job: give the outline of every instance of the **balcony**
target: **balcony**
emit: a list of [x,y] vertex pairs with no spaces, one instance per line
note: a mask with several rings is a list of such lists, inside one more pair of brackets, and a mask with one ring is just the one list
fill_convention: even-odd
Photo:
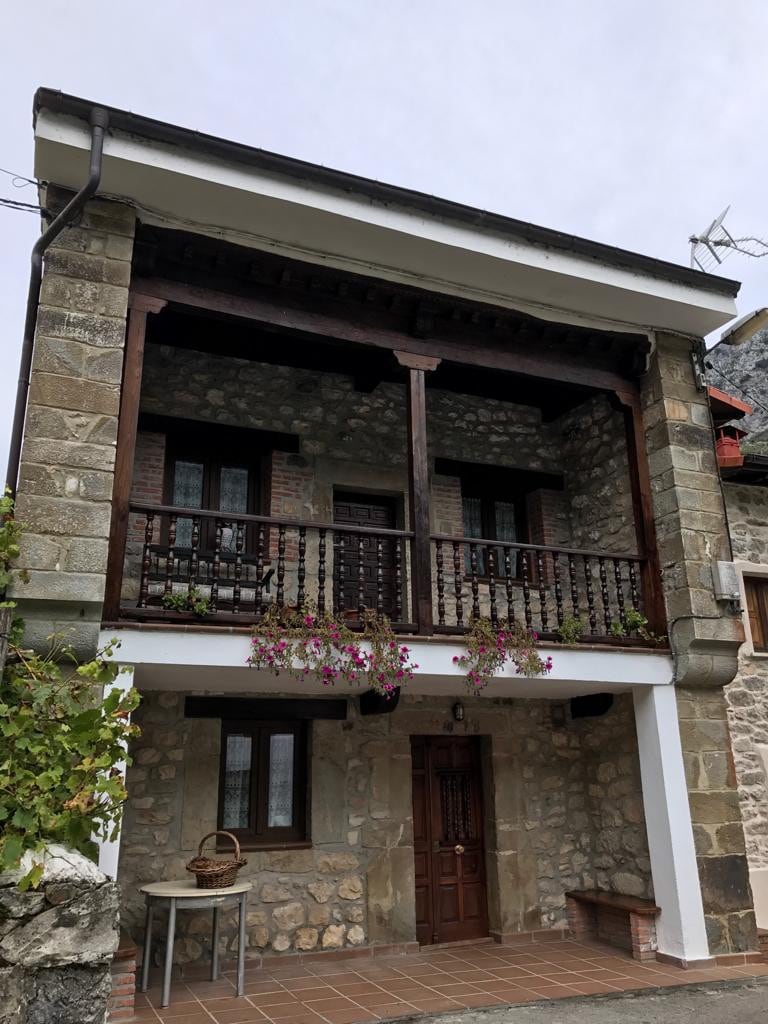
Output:
[[109,623],[132,621],[252,628],[272,607],[333,613],[358,626],[368,608],[387,616],[401,634],[461,636],[478,616],[525,625],[547,639],[577,623],[583,643],[631,644],[632,609],[645,615],[653,632],[665,633],[637,375],[648,351],[648,337],[553,323],[504,310],[271,256],[193,237],[142,229],[152,278],[140,262],[133,288],[120,415],[104,619]]
[[[602,552],[444,535],[429,536],[430,565],[427,616],[422,615],[423,580],[414,579],[416,537],[412,531],[358,527],[352,530],[335,524],[251,515],[229,516],[219,512],[133,502],[129,507],[145,536],[137,567],[138,597],[121,607],[121,619],[165,622],[257,626],[270,608],[333,614],[344,619],[351,628],[361,628],[366,609],[388,617],[398,633],[462,635],[475,617],[488,617],[495,626],[502,621],[524,625],[546,640],[559,638],[558,628],[574,618],[582,622],[582,642],[621,645],[638,643],[629,636],[627,611],[645,612],[641,583],[645,560],[631,553]],[[202,600],[201,611],[194,611],[193,600]],[[175,543],[181,531],[189,543]]]

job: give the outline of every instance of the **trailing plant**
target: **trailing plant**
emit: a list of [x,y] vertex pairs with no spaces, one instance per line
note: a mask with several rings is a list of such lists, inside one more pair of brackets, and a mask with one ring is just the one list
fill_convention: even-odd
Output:
[[339,681],[352,684],[365,680],[372,689],[388,698],[400,687],[412,680],[414,671],[419,666],[410,663],[410,648],[400,644],[387,618],[367,610],[364,616],[362,634],[353,632],[343,621],[332,616],[276,608],[272,606],[256,628],[248,663],[253,667],[271,670],[277,675],[287,674],[301,680],[313,676],[329,687]]
[[168,610],[183,612],[189,612],[202,617],[210,612],[210,601],[195,587],[182,593],[164,595],[162,599],[163,607]]
[[[130,715],[139,702],[136,691],[110,688],[120,669],[108,660],[117,645],[114,640],[88,663],[78,665],[71,649],[54,637],[49,651],[44,656],[11,643],[0,686],[0,871],[17,868],[25,852],[39,853],[48,842],[59,842],[93,856],[95,851],[94,839],[116,838],[126,793],[119,762],[131,763],[126,752],[128,741],[140,731],[130,723]],[[20,881],[20,889],[38,886],[44,866],[32,857],[32,865]]]
[[631,607],[625,611],[624,622],[618,621],[612,621],[610,628],[610,635],[620,639],[635,635],[647,642],[651,647],[663,643],[666,637],[657,635],[648,629],[648,618],[635,608]]
[[[15,578],[23,582],[28,582],[28,574],[23,570],[18,571],[11,568],[12,561],[19,556],[19,543],[23,530],[23,525],[14,518],[14,505],[9,489],[0,498],[0,610],[15,608],[15,602],[3,600],[7,588]],[[8,643],[20,643],[24,625],[18,617],[11,617]]]
[[453,661],[466,671],[466,681],[469,692],[476,692],[484,688],[509,660],[514,664],[517,674],[531,677],[548,674],[552,668],[552,657],[542,659],[535,646],[539,634],[519,625],[510,625],[502,620],[496,628],[488,619],[474,618],[465,639],[468,654],[454,657]]
[[565,616],[562,622],[555,631],[561,641],[567,644],[573,644],[578,642],[581,638],[585,629],[585,624],[581,618],[574,616]]

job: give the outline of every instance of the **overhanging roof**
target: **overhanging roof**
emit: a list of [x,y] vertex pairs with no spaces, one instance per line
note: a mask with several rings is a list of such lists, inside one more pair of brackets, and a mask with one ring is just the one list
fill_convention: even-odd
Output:
[[[147,221],[179,223],[293,255],[439,291],[534,311],[540,316],[658,329],[703,335],[733,319],[737,282],[557,231],[207,135],[107,106],[111,129],[105,145],[101,192],[135,203]],[[36,173],[39,178],[70,188],[78,188],[85,178],[89,140],[88,117],[94,102],[42,88],[35,95]]]

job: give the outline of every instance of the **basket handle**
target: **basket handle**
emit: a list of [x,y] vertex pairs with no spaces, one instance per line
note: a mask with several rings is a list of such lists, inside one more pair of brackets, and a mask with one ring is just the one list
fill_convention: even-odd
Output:
[[209,833],[202,838],[199,844],[198,852],[198,856],[202,856],[203,848],[206,841],[215,836],[221,835],[226,837],[231,840],[234,845],[234,850],[235,860],[239,861],[241,858],[240,844],[236,836],[230,832],[222,830],[217,830]]

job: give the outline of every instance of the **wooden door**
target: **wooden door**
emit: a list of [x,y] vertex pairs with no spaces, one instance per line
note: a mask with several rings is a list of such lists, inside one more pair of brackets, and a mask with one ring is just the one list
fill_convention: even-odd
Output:
[[417,940],[423,944],[466,940],[488,936],[488,927],[479,741],[472,737],[412,737],[412,768]]
[[[353,530],[345,536],[344,562],[343,609],[356,610],[359,604],[359,569],[362,562],[363,578],[363,599],[366,608],[376,610],[378,593],[378,567],[377,538],[372,535],[359,535],[362,539],[362,560],[358,540]],[[337,493],[334,498],[334,523],[345,525],[387,529],[396,529],[396,499],[362,494]],[[392,616],[394,611],[394,540],[385,537],[381,539],[382,605],[384,614]]]

